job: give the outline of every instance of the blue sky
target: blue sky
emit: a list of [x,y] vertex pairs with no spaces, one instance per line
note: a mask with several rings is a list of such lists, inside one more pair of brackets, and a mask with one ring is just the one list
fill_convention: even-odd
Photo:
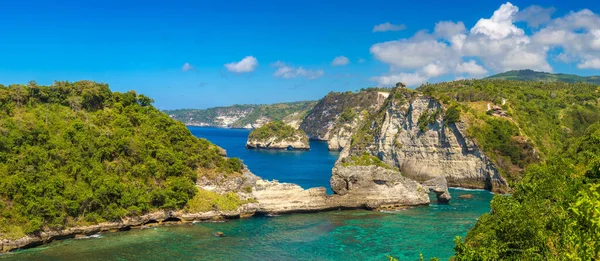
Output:
[[404,81],[415,87],[424,81],[434,82],[464,78],[477,78],[510,69],[530,68],[540,70],[588,75],[600,75],[600,1],[557,1],[553,2],[499,1],[267,1],[135,1],[51,1],[24,1],[3,2],[0,7],[0,84],[23,83],[34,80],[41,84],[50,84],[55,80],[75,81],[85,79],[109,83],[113,91],[135,90],[153,97],[159,109],[202,108],[239,103],[265,103],[317,99],[332,91],[356,90],[363,87],[391,85],[397,81]]

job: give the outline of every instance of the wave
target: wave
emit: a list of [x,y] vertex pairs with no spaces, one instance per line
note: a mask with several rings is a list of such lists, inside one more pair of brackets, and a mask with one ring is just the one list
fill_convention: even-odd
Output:
[[89,239],[102,238],[102,235],[100,234],[94,234],[92,235],[84,236],[76,238],[77,239]]

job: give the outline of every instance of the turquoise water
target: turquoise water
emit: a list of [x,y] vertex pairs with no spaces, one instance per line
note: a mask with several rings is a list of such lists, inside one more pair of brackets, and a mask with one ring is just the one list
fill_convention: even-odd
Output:
[[[475,223],[478,216],[488,211],[492,194],[485,191],[471,191],[451,189],[453,199],[450,204],[433,204],[390,213],[357,210],[351,211],[338,211],[310,214],[296,214],[273,217],[260,217],[216,223],[202,223],[170,226],[116,233],[104,233],[95,238],[57,241],[46,246],[11,253],[0,256],[0,260],[387,260],[386,256],[391,255],[401,260],[418,260],[419,252],[428,257],[447,259],[453,254],[453,238],[457,235],[463,236]],[[247,130],[231,130],[190,128],[196,136],[206,137],[228,150],[229,155],[241,157],[254,173],[261,176],[280,180],[300,183],[303,187],[316,186],[328,186],[330,171],[337,155],[326,151],[326,143],[311,143],[312,150],[307,152],[280,152],[246,151],[243,147]],[[473,194],[473,199],[458,199],[459,194]],[[211,235],[216,231],[224,231],[226,237],[215,237]]]

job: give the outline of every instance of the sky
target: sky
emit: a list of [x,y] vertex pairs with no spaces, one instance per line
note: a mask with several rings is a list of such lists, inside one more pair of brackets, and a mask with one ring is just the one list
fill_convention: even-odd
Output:
[[23,0],[0,2],[0,84],[35,82],[48,85],[56,81],[90,80],[107,83],[114,92],[133,90],[153,98],[158,109],[203,108],[236,104],[257,104],[319,99],[331,91],[345,91],[376,86],[391,86],[400,81],[414,88],[425,82],[448,81],[465,78],[479,78],[514,69],[524,69],[585,75],[600,75],[600,1],[439,1],[435,0],[421,1],[312,1],[213,1],[203,0],[181,1],[33,1]]

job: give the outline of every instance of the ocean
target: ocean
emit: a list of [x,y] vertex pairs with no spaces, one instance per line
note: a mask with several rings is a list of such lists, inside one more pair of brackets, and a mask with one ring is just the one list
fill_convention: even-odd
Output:
[[[168,226],[114,233],[104,233],[93,237],[57,241],[47,245],[1,255],[0,260],[383,260],[389,260],[388,255],[401,260],[418,260],[421,253],[425,258],[436,257],[445,260],[453,256],[454,236],[464,236],[482,214],[488,212],[493,194],[487,191],[451,189],[452,199],[449,204],[433,204],[388,213],[359,210],[336,211],[306,214],[294,214],[271,217],[261,216],[247,219]],[[247,150],[244,146],[249,130],[188,127],[196,137],[206,138],[227,150],[229,157],[240,157],[253,173],[267,179],[276,179],[282,182],[294,182],[305,188],[320,186],[327,187],[330,194],[329,179],[333,165],[338,156],[338,152],[328,152],[326,142],[311,141],[311,151],[281,151]],[[473,194],[472,199],[458,199],[461,194]],[[225,237],[216,237],[212,234],[217,231],[225,232]]]

